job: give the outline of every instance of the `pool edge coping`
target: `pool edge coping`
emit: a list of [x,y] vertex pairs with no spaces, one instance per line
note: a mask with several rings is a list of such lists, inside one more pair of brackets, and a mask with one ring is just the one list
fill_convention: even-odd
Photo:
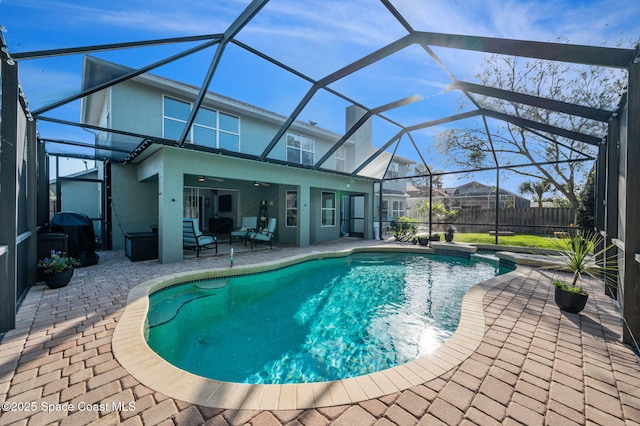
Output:
[[344,257],[356,252],[391,251],[434,253],[431,249],[420,247],[374,245],[335,251],[321,251],[289,257],[275,262],[265,262],[245,267],[205,269],[191,272],[166,275],[148,280],[132,288],[128,295],[126,306],[113,334],[112,349],[115,358],[125,370],[145,386],[173,398],[203,406],[227,409],[276,410],[315,408],[350,404],[385,396],[425,383],[442,375],[461,364],[475,352],[485,334],[484,295],[493,287],[523,274],[521,265],[515,270],[479,283],[466,292],[462,302],[460,322],[452,337],[431,353],[401,365],[366,375],[326,382],[291,384],[247,384],[227,382],[201,377],[178,368],[157,355],[148,345],[145,339],[145,323],[149,305],[149,295],[161,289],[181,282],[220,277],[257,273],[280,268],[305,261],[330,257]]

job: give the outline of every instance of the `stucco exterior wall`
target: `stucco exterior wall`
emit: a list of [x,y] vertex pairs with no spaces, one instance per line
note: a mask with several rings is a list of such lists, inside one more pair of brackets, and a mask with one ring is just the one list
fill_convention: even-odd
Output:
[[140,84],[133,81],[130,81],[125,84],[117,85],[112,88],[110,113],[112,126],[117,129],[127,129],[130,131],[160,137],[162,136],[163,98],[161,91]]
[[[131,170],[113,182],[114,192],[128,191],[128,197],[135,197],[134,192],[146,192],[137,197],[149,201],[158,194],[156,211],[159,216],[161,261],[167,262],[182,260],[182,246],[181,225],[183,198],[182,186],[195,182],[184,174],[225,177],[219,182],[214,186],[238,190],[238,219],[243,216],[257,216],[261,199],[267,201],[269,216],[278,218],[275,240],[303,246],[322,241],[334,240],[340,237],[339,206],[340,194],[348,192],[371,195],[372,185],[368,180],[351,178],[284,166],[170,147],[164,147],[138,165],[122,166]],[[322,190],[336,192],[336,226],[323,228],[320,223],[321,195]],[[286,189],[296,189],[298,193],[298,209],[299,221],[297,229],[284,226],[286,215]],[[123,222],[142,227],[147,222],[130,217],[139,213],[134,209],[128,209],[122,213],[118,212]],[[124,176],[135,177],[141,182],[133,186]],[[269,186],[254,186],[255,181],[266,182]],[[162,229],[163,225],[168,228],[179,229],[179,233]],[[146,181],[158,182],[155,187]],[[150,217],[152,213],[145,213],[144,217]]]
[[153,178],[142,182],[138,180],[136,166],[112,165],[112,217],[113,229],[112,242],[114,250],[124,250],[124,232],[150,232],[150,225],[159,223],[158,206],[158,180]]
[[[111,97],[110,120],[113,128],[123,128],[135,132],[163,137],[163,99],[164,95],[186,102],[193,102],[194,96],[190,93],[169,92],[134,81],[130,81],[116,86],[112,90]],[[283,117],[268,116],[260,117],[255,114],[243,113],[236,105],[226,105],[217,101],[211,97],[207,97],[202,106],[240,117],[240,152],[253,155],[261,155],[284,121]],[[326,132],[312,126],[303,125],[296,123],[291,127],[290,132],[310,137],[314,140],[315,148],[315,161],[319,160],[337,140],[339,136],[335,135],[330,138]],[[279,160],[286,160],[286,135],[276,145],[267,157]],[[322,167],[335,170],[335,153],[327,161]]]

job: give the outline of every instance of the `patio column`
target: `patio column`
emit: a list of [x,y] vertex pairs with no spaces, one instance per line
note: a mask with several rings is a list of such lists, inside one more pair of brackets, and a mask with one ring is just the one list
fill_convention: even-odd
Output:
[[158,244],[158,249],[159,261],[162,263],[175,263],[183,261],[182,220],[183,212],[183,194],[184,178],[182,173],[177,173],[165,162],[164,166],[158,176]]
[[640,56],[640,49],[636,49],[636,59],[629,68],[627,126],[626,153],[621,153],[621,158],[626,158],[626,174],[624,193],[620,195],[625,198],[624,227],[624,274],[623,315],[627,322],[629,329],[623,328],[623,342],[632,344],[634,335],[636,339],[640,338],[640,220],[640,201],[637,196],[640,192],[640,175],[637,171],[637,166],[640,162],[640,62],[637,60]]
[[27,229],[30,233],[30,237],[27,243],[27,265],[26,278],[28,286],[35,285],[36,281],[37,250],[38,202],[37,192],[38,188],[37,175],[38,166],[37,147],[37,130],[35,120],[27,121],[26,131],[27,141],[26,139],[28,156],[27,161],[27,176],[33,177],[27,179],[27,186],[26,190],[27,200],[26,212],[19,213],[27,216]]
[[299,196],[298,219],[299,222],[298,227],[298,237],[297,239],[298,247],[306,247],[310,245],[310,232],[311,222],[310,218],[311,212],[310,206],[311,204],[310,189],[311,191],[310,185],[304,184],[299,186]]
[[[605,245],[608,246],[618,237],[618,187],[619,165],[620,125],[620,116],[618,112],[618,115],[610,120],[608,126],[608,130],[605,160],[603,164],[598,163],[602,168],[601,173],[605,180],[604,199],[604,211],[603,226],[606,236]],[[605,294],[617,299],[617,278],[613,277],[605,288]],[[608,250],[604,256],[607,259],[614,259],[617,255],[618,248],[614,247]],[[600,198],[595,199],[600,203]]]
[[17,198],[18,190],[16,141],[17,137],[17,125],[19,105],[18,78],[18,64],[9,65],[3,57],[1,67],[1,83],[2,117],[0,153],[0,182],[4,182],[0,189],[0,241],[0,333],[13,329],[15,325],[17,290],[17,228],[18,224],[17,215]]

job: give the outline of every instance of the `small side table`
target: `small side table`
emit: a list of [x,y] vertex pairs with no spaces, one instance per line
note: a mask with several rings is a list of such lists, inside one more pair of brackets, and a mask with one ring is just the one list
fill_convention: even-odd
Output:
[[149,260],[158,258],[158,234],[150,232],[134,232],[130,233],[124,233],[125,241],[125,255],[133,262],[138,261]]

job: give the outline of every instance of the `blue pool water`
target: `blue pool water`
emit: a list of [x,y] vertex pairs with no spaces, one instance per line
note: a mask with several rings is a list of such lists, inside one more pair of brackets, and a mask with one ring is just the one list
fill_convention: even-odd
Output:
[[428,353],[446,341],[456,329],[459,319],[461,300],[469,287],[504,272],[496,264],[478,259],[465,260],[452,257],[403,253],[359,253],[345,257],[310,261],[270,272],[180,285],[156,292],[150,296],[148,343],[153,350],[175,366],[201,376],[219,380],[246,383],[296,383],[334,380],[371,373],[402,364]]

